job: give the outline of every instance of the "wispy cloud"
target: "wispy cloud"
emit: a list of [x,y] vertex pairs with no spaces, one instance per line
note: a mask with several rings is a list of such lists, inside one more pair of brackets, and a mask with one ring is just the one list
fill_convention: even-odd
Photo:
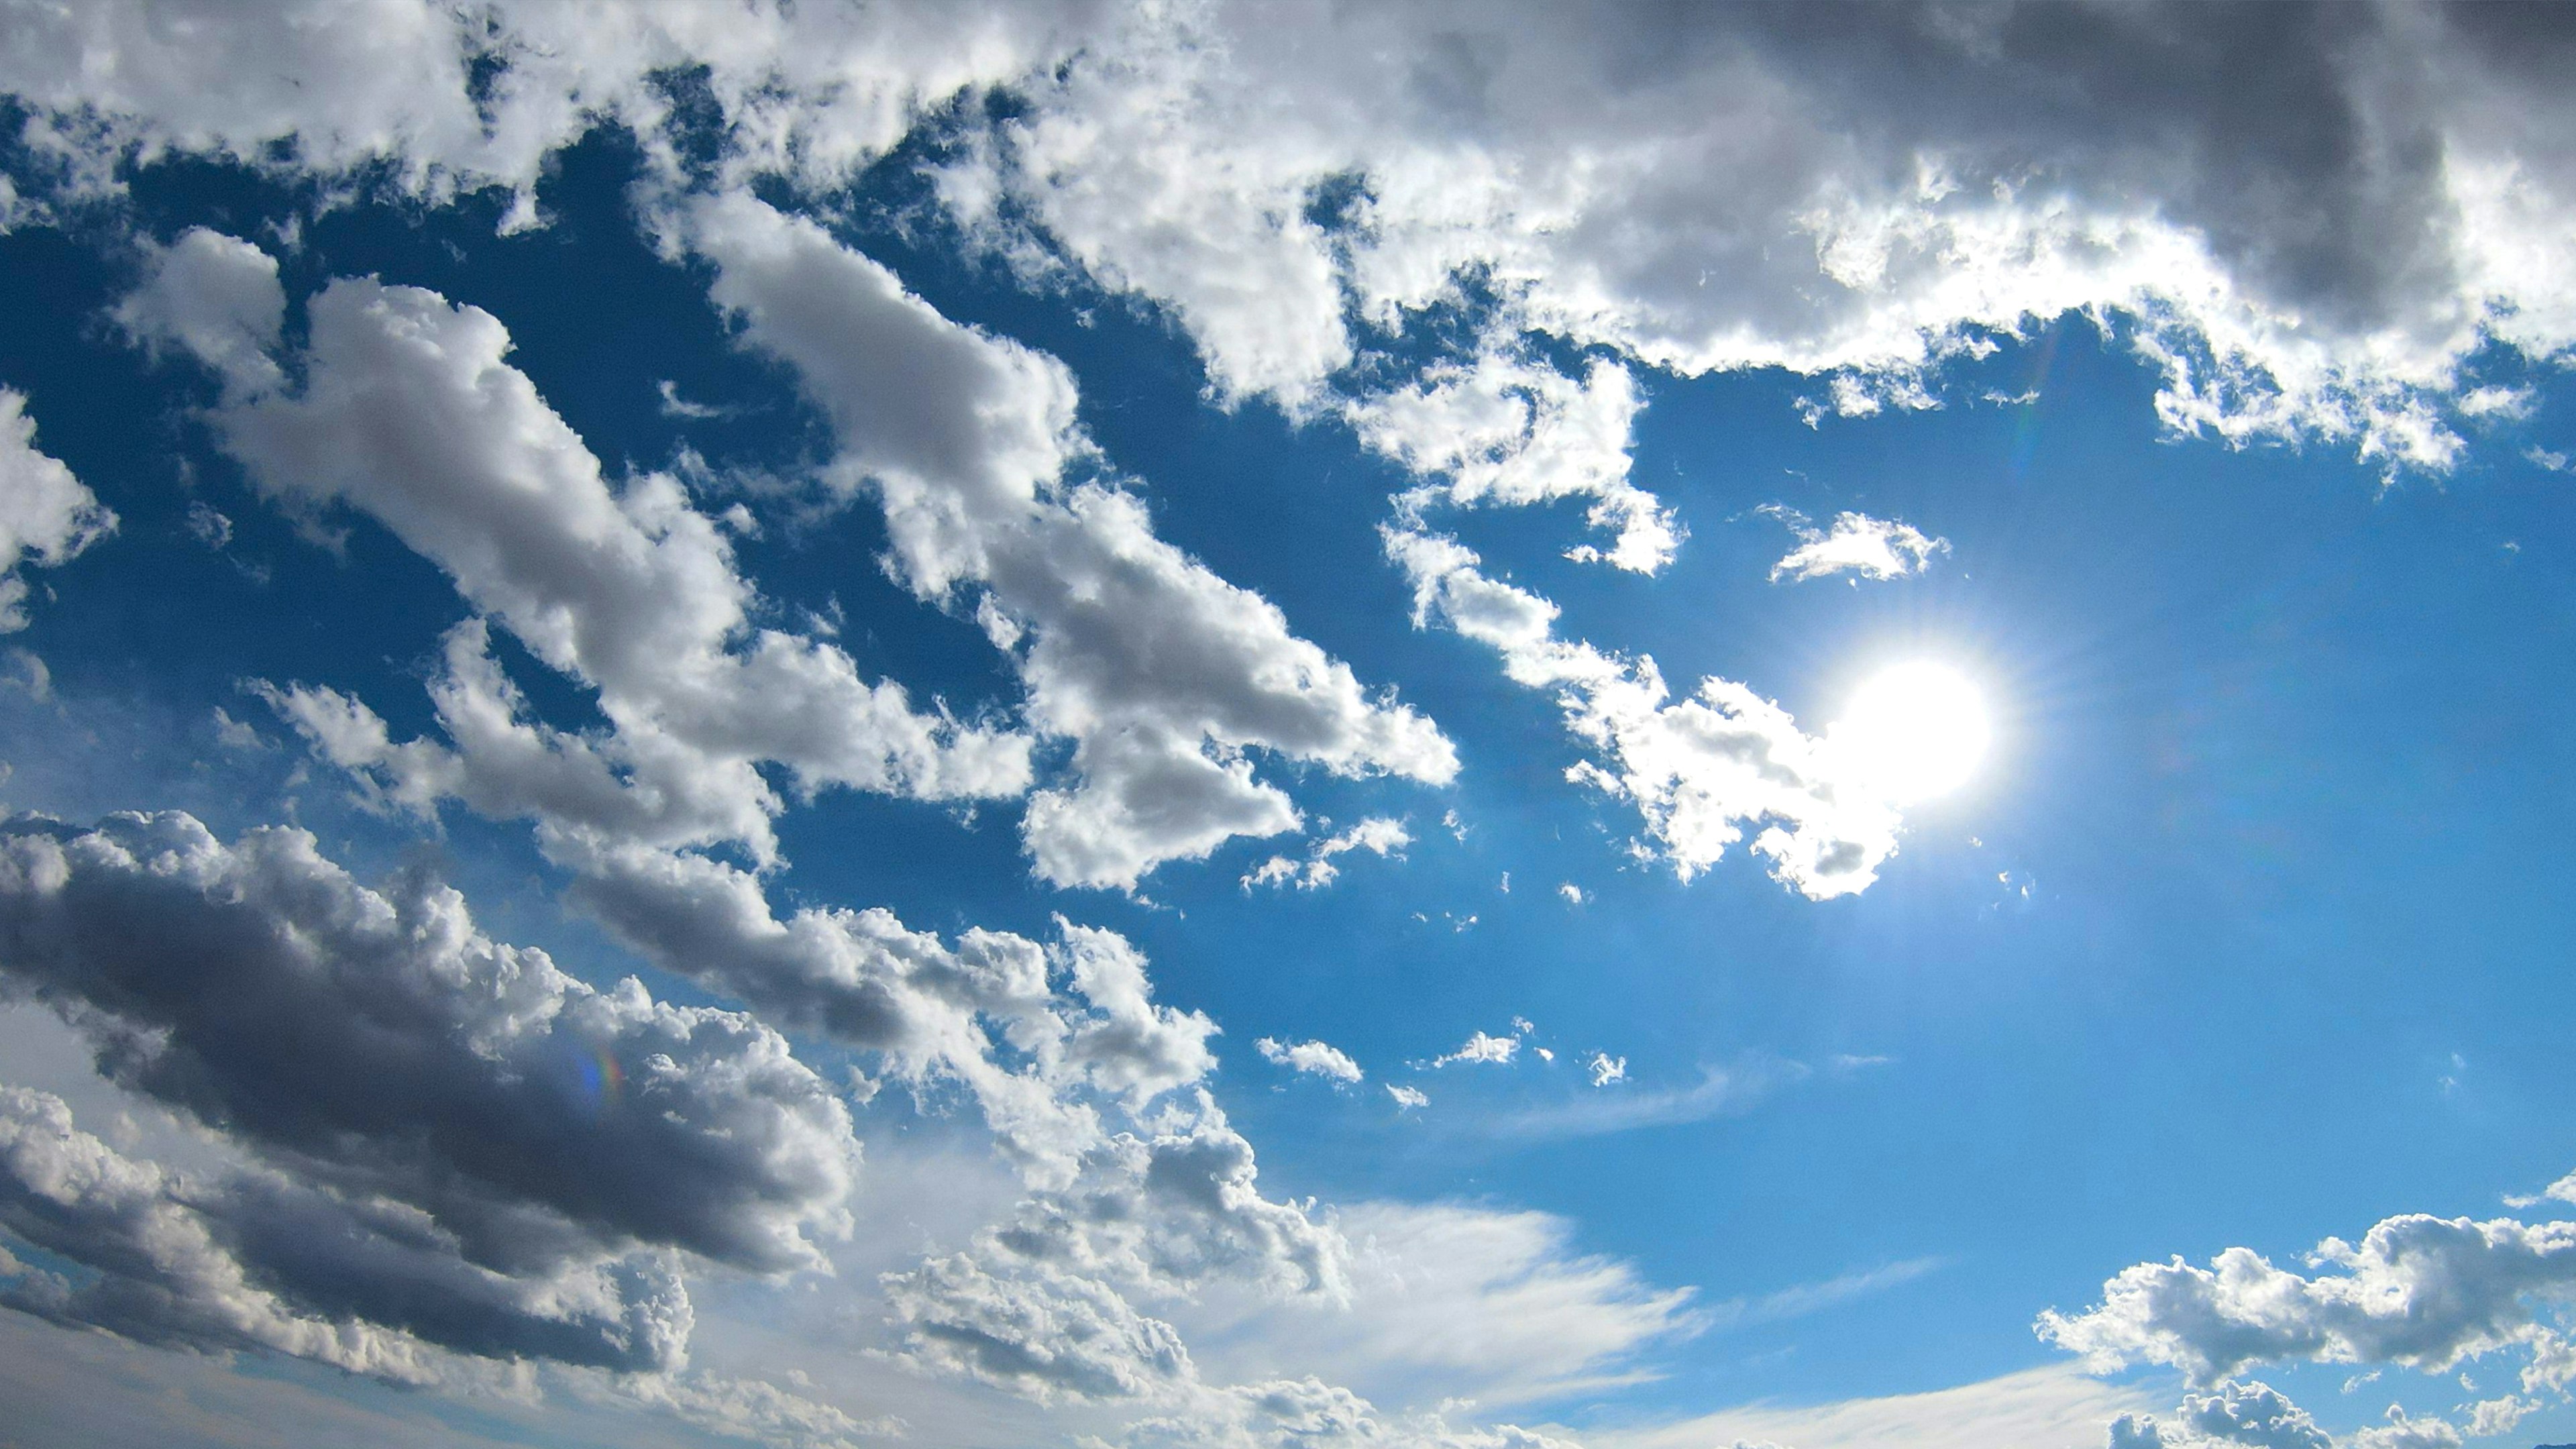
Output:
[[1582,1098],[1515,1111],[1492,1119],[1493,1135],[1522,1139],[1553,1139],[1603,1135],[1649,1127],[1681,1124],[1742,1113],[1779,1088],[1812,1076],[1812,1068],[1795,1061],[1767,1060],[1731,1068],[1704,1067],[1700,1081],[1685,1087],[1617,1093],[1588,1093]]

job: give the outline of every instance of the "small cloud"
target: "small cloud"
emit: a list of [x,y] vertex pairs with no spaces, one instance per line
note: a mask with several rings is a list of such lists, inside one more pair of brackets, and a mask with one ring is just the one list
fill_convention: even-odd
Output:
[[190,534],[209,549],[219,551],[225,548],[234,537],[234,525],[228,516],[201,500],[190,502],[185,515],[185,525]]
[[2537,404],[2537,393],[2529,387],[2510,387],[2490,385],[2473,389],[2457,398],[2455,406],[2462,415],[2477,419],[2496,418],[2519,420],[2529,417]]
[[1586,903],[1588,898],[1586,892],[1579,886],[1571,882],[1564,882],[1558,888],[1558,894],[1571,905],[1580,906]]
[[2001,406],[2028,406],[2036,403],[2042,394],[2036,387],[2017,393],[2006,393],[1999,390],[1989,390],[1982,395],[1982,401]]
[[1754,510],[1785,523],[1800,540],[1800,545],[1777,562],[1769,574],[1771,581],[1806,581],[1842,573],[1884,581],[1921,573],[1934,553],[1948,552],[1950,545],[1909,525],[1852,512],[1839,513],[1829,530],[1817,530],[1806,516],[1781,504],[1766,504]]
[[1408,1086],[1388,1084],[1387,1091],[1396,1104],[1399,1111],[1412,1110],[1427,1106],[1429,1098],[1425,1092]]
[[730,417],[738,413],[740,409],[702,404],[680,397],[674,380],[662,379],[655,384],[660,401],[659,410],[664,417],[688,420],[709,420]]
[[1431,1066],[1438,1068],[1457,1063],[1483,1063],[1506,1065],[1514,1061],[1521,1043],[1519,1037],[1497,1037],[1479,1030],[1456,1051],[1435,1059]]
[[1552,1063],[1555,1059],[1555,1053],[1550,1049],[1543,1047],[1533,1047],[1533,1051],[1543,1062]]
[[1315,1074],[1346,1083],[1357,1083],[1363,1079],[1363,1071],[1349,1055],[1321,1041],[1311,1040],[1302,1043],[1284,1044],[1276,1039],[1265,1037],[1255,1041],[1256,1051],[1266,1060],[1274,1064],[1289,1067],[1301,1074]]
[[1834,1055],[1828,1059],[1828,1065],[1833,1071],[1845,1073],[1893,1064],[1894,1058],[1884,1055],[1870,1055],[1842,1053]]
[[1441,825],[1452,834],[1454,839],[1464,842],[1469,828],[1463,823],[1456,809],[1451,809],[1444,812]]
[[1626,1080],[1628,1075],[1628,1062],[1624,1056],[1614,1058],[1603,1052],[1595,1052],[1586,1064],[1592,1084],[1596,1089]]
[[2527,447],[2523,455],[2526,460],[2547,471],[2562,473],[2576,472],[2576,460],[2572,460],[2568,453],[2544,449],[2536,446]]
[[218,706],[212,710],[212,719],[219,744],[227,749],[241,751],[257,751],[266,748],[266,742],[254,726],[235,719],[222,707]]
[[1300,890],[1316,890],[1331,885],[1341,872],[1333,858],[1360,849],[1385,857],[1399,857],[1413,839],[1402,821],[1388,818],[1368,818],[1346,830],[1316,843],[1303,863],[1282,854],[1260,864],[1241,878],[1240,885],[1247,892],[1257,887],[1293,885]]
[[1511,879],[1510,872],[1506,871],[1501,874],[1499,886],[1499,892],[1509,894],[1511,890]]
[[0,668],[0,685],[21,691],[38,703],[48,702],[53,698],[50,669],[40,657],[27,649],[13,647],[5,654],[5,668]]

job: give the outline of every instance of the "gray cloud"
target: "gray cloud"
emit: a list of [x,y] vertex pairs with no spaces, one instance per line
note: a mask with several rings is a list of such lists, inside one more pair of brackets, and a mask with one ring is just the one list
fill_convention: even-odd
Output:
[[369,891],[320,855],[304,832],[256,829],[227,847],[187,815],[120,816],[87,833],[22,821],[0,835],[0,968],[10,989],[49,1001],[94,1040],[103,1070],[120,1083],[181,1108],[296,1173],[357,1198],[387,1198],[425,1214],[468,1261],[509,1273],[628,1244],[668,1245],[748,1268],[775,1270],[818,1263],[815,1237],[839,1230],[857,1158],[846,1109],[770,1030],[734,1013],[655,1002],[632,980],[604,993],[562,974],[543,953],[483,937],[457,893],[415,876]]

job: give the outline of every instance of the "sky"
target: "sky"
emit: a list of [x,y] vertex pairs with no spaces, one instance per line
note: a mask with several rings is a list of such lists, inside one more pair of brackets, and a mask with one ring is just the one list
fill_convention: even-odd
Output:
[[2576,599],[2576,20],[2553,6],[2025,4],[678,3],[0,2],[0,1445],[630,1449],[2438,1449],[2576,1441],[2575,987]]

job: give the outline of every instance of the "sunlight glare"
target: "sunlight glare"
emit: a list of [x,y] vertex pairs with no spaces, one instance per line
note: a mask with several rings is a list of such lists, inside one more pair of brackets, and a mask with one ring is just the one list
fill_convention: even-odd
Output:
[[1908,804],[1949,793],[1972,777],[1987,751],[1991,732],[1983,700],[1975,686],[1956,670],[1935,662],[1919,660],[1892,666],[1871,677],[1855,693],[1843,716],[1827,731],[1827,744],[1839,764],[1857,780],[1893,803]]

